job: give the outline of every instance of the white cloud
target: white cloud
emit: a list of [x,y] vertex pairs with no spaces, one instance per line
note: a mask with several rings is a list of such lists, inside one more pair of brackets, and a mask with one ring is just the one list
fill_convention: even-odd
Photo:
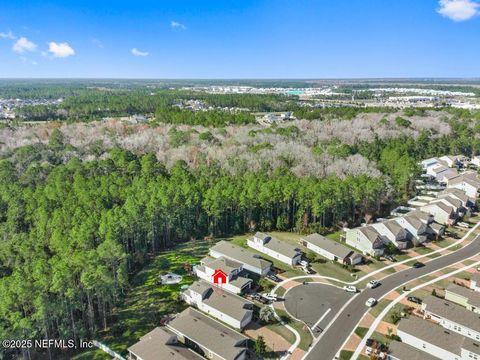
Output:
[[446,17],[454,21],[465,21],[470,19],[479,14],[480,14],[480,3],[472,0],[440,0],[439,2],[440,8],[436,11],[445,17]]
[[185,25],[173,20],[172,20],[170,24],[171,28],[174,29],[178,29],[185,30],[188,28]]
[[49,45],[49,50],[48,50],[52,55],[53,57],[60,58],[64,58],[75,55],[75,51],[74,50],[68,43],[64,42],[62,43],[50,42]]
[[131,53],[135,56],[140,56],[144,57],[149,55],[149,53],[147,52],[141,51],[136,48],[132,48],[131,51]]
[[6,32],[7,33],[3,32],[0,32],[0,39],[7,39],[14,40],[18,38],[10,31]]
[[20,37],[13,45],[12,50],[17,53],[22,54],[28,52],[32,52],[36,50],[37,46],[37,45],[29,40],[25,37]]

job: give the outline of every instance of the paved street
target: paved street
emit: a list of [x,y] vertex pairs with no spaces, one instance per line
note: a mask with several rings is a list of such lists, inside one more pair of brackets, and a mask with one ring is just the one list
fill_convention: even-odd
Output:
[[418,269],[410,268],[391,275],[381,281],[382,285],[375,289],[367,289],[363,291],[349,304],[332,324],[328,330],[323,333],[319,341],[306,358],[307,360],[333,359],[340,348],[368,309],[365,305],[366,299],[373,297],[377,299],[394,289],[400,287],[405,283],[425,274],[441,269],[468,258],[480,252],[480,237],[477,236],[471,243],[459,250],[450,254],[437,258],[426,263],[424,267]]
[[296,318],[305,322],[316,336],[320,335],[327,324],[332,320],[335,315],[353,294],[347,292],[334,286],[317,283],[308,283],[304,285],[299,285],[289,290],[285,299],[285,306],[289,313]]

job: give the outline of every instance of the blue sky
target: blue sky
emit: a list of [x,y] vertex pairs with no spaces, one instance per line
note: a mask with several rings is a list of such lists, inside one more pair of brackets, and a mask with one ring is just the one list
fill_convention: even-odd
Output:
[[16,0],[0,2],[0,77],[205,78],[350,78],[373,77],[480,77],[480,0],[244,0],[188,1],[184,0],[88,1]]

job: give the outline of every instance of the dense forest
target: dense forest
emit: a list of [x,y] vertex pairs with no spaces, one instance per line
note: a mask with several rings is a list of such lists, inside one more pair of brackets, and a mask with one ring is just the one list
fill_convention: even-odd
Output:
[[[247,172],[238,178],[225,174],[216,166],[203,167],[193,170],[180,162],[167,171],[150,153],[139,157],[128,151],[113,149],[108,159],[83,163],[74,158],[65,164],[39,163],[23,164],[25,170],[18,170],[18,165],[6,160],[0,161],[0,272],[0,338],[33,338],[38,337],[83,338],[108,325],[109,313],[127,286],[129,276],[143,264],[148,253],[155,253],[176,241],[255,229],[270,230],[329,226],[341,220],[354,222],[369,212],[376,211],[387,198],[388,189],[383,179],[366,177],[330,178],[295,177],[285,168],[270,174]],[[53,152],[63,150],[62,145],[53,139],[48,145]]]

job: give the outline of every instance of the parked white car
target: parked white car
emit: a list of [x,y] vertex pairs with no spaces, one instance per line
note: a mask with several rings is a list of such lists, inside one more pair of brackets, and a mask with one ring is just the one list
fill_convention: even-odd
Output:
[[260,295],[262,296],[262,297],[268,300],[273,301],[277,301],[278,299],[279,298],[275,295],[273,295],[268,293],[264,293]]
[[354,286],[344,286],[343,289],[344,290],[347,292],[356,293],[358,291],[356,287]]
[[299,266],[300,265],[303,267],[308,267],[309,265],[308,261],[304,260],[300,260],[299,262]]
[[470,228],[470,225],[468,223],[462,222],[458,222],[457,225],[463,228]]
[[366,301],[365,305],[368,307],[373,307],[377,302],[375,298],[370,298]]
[[380,282],[379,282],[376,280],[370,280],[372,281],[368,282],[367,286],[368,288],[373,289],[379,286],[380,286]]

